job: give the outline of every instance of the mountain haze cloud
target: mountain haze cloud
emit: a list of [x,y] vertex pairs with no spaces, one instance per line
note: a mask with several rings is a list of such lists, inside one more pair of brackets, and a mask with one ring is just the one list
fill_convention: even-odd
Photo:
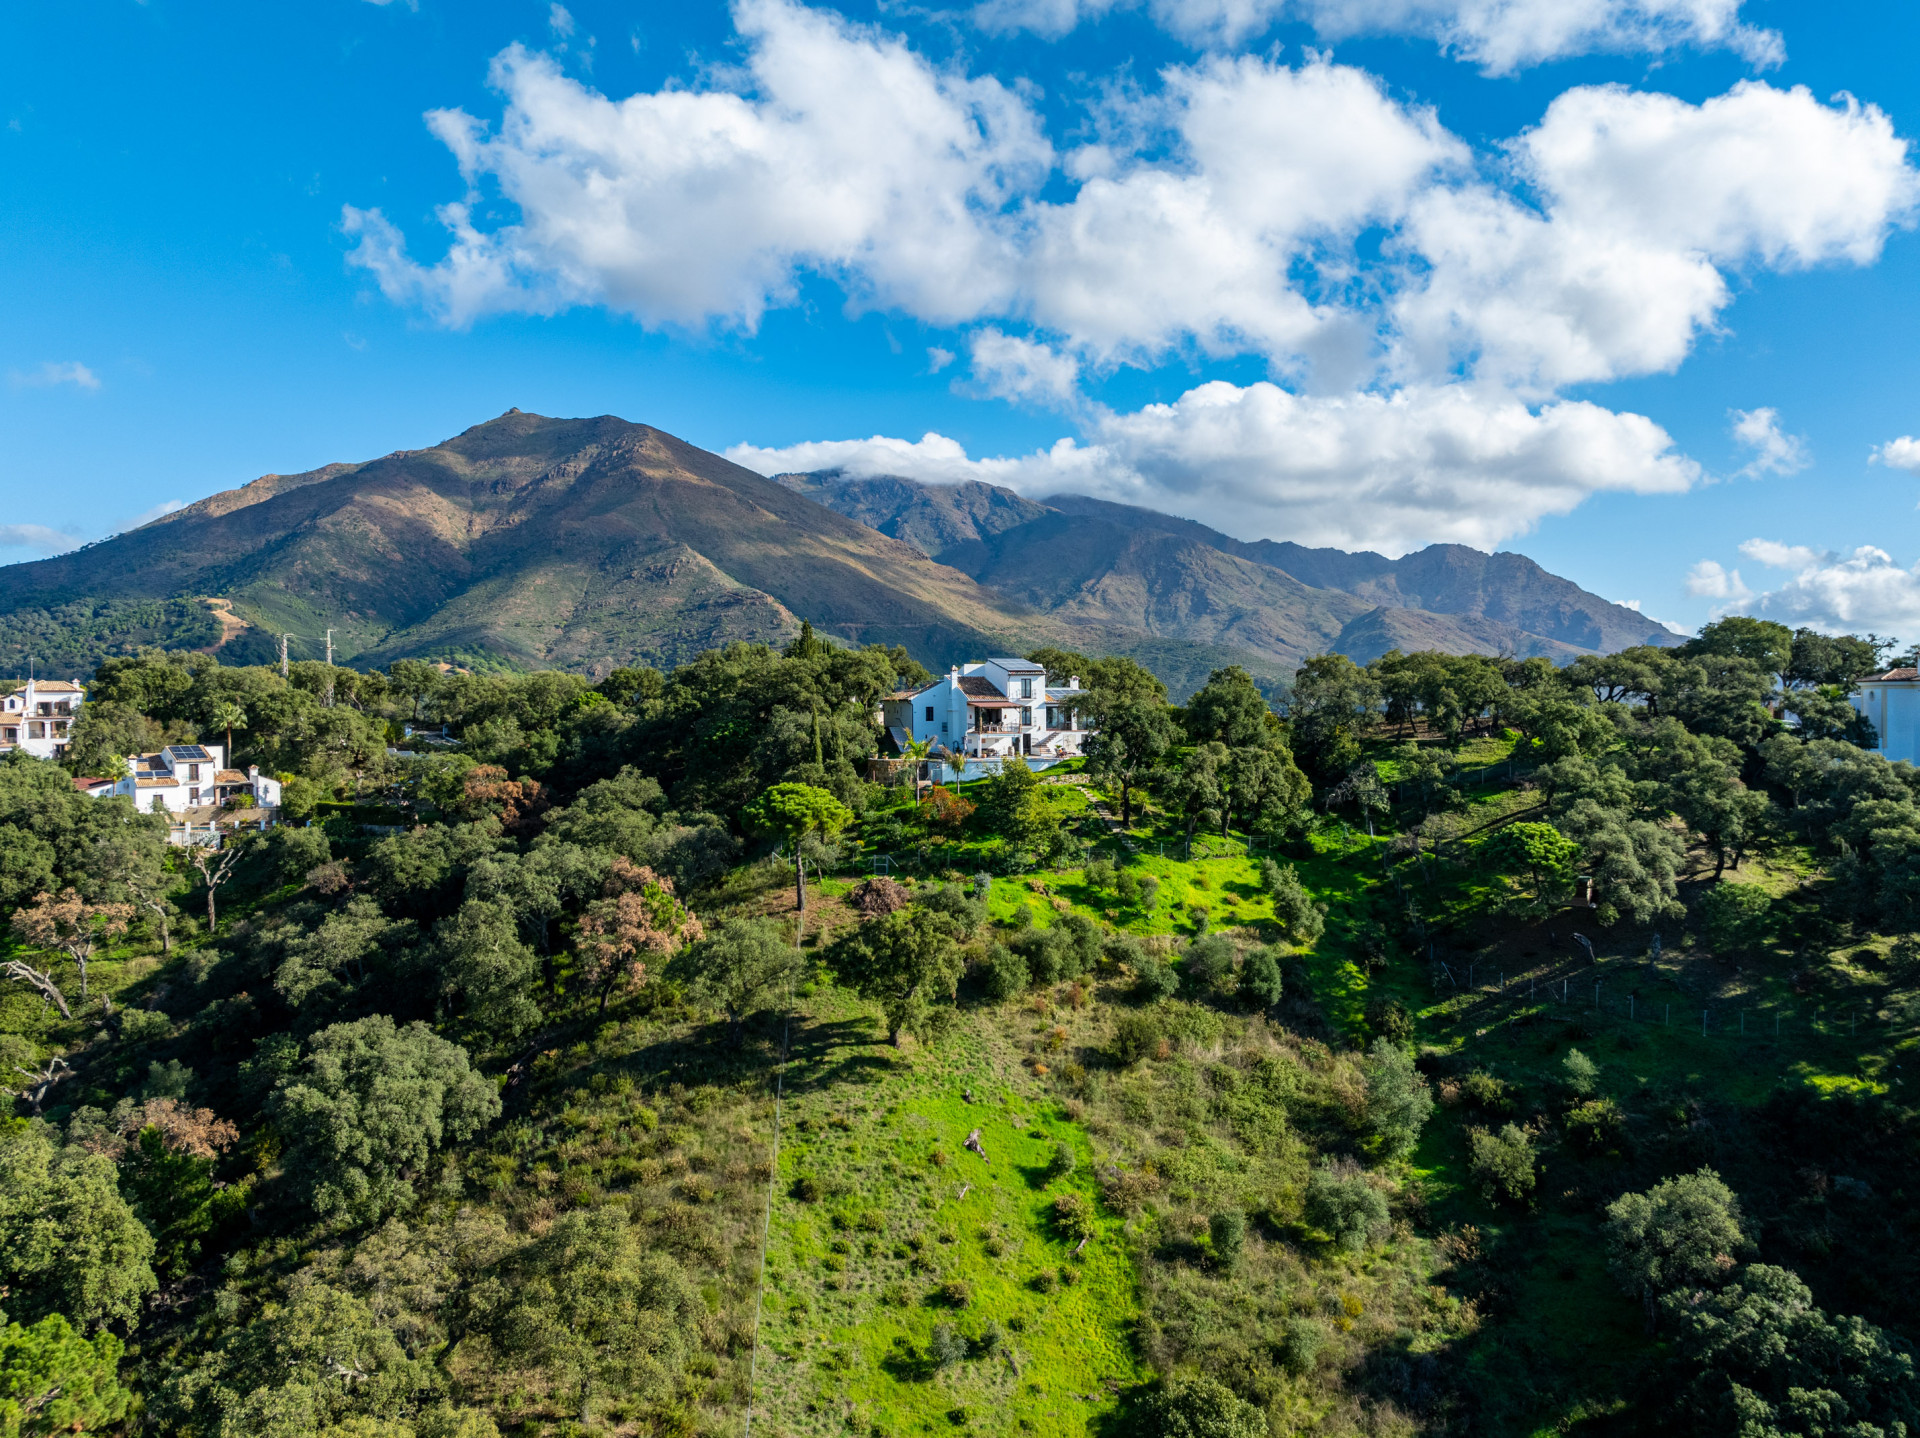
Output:
[[1458,386],[1395,393],[1304,397],[1267,382],[1243,387],[1216,381],[1195,388],[1176,401],[1125,414],[1100,412],[1089,421],[1090,443],[1066,439],[1024,456],[972,459],[958,443],[934,433],[913,442],[886,437],[774,447],[734,446],[727,457],[763,473],[838,468],[857,475],[899,474],[937,484],[979,479],[1037,496],[1070,491],[1187,515],[1242,538],[1268,537],[1400,554],[1436,540],[1487,548],[1602,491],[1673,493],[1691,486],[1699,472],[1653,421],[1583,402],[1559,402],[1534,411],[1515,399],[1477,394]]

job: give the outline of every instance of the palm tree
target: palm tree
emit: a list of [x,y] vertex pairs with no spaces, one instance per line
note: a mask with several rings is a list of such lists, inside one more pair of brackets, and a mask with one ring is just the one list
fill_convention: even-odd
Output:
[[925,739],[907,739],[903,745],[903,756],[911,766],[911,773],[915,800],[918,801],[920,790],[920,763],[928,758],[934,745],[934,739],[929,737]]
[[227,767],[234,766],[232,736],[235,728],[245,729],[247,715],[241,705],[232,700],[225,700],[215,704],[210,712],[211,723],[225,728],[227,741],[224,753]]

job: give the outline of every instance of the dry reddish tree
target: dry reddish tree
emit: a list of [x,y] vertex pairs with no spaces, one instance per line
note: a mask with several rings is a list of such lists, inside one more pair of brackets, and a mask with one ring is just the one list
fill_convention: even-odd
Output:
[[517,832],[530,828],[551,806],[551,799],[545,787],[531,777],[513,781],[502,766],[481,764],[466,772],[463,785],[463,808],[472,815],[496,814],[507,831]]
[[975,811],[976,807],[974,803],[943,786],[934,785],[929,796],[920,806],[929,822],[951,830],[959,829]]
[[664,960],[684,945],[702,938],[704,931],[699,919],[676,898],[672,880],[617,856],[603,890],[604,897],[589,905],[579,924],[579,949],[585,980],[600,991],[599,1011],[604,1012],[613,987],[623,976],[635,986],[645,981],[648,960]]
[[850,900],[862,915],[869,918],[880,917],[907,907],[911,901],[911,893],[901,884],[886,876],[874,876],[856,886],[849,894]]
[[[79,974],[82,1001],[88,996],[89,961],[98,945],[124,934],[136,910],[132,904],[88,904],[70,887],[56,899],[46,892],[39,895],[32,906],[17,909],[10,922],[23,943],[44,952],[63,952],[75,965]],[[69,1018],[71,1014],[48,972],[42,973],[19,961],[11,961],[3,969],[7,976],[34,985]]]
[[208,1108],[192,1109],[172,1098],[150,1098],[139,1106],[126,1105],[116,1111],[114,1132],[96,1134],[83,1141],[84,1147],[118,1161],[132,1138],[149,1127],[156,1130],[163,1146],[170,1152],[209,1160],[230,1148],[240,1135],[234,1122],[218,1117]]

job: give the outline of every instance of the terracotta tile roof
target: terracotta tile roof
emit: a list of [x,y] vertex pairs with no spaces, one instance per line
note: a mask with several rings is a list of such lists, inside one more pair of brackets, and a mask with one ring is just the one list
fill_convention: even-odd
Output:
[[243,772],[233,769],[221,769],[214,776],[213,782],[217,784],[243,784],[248,782],[248,776]]
[[1859,682],[1899,682],[1920,679],[1920,668],[1902,667],[1867,676]]
[[982,676],[965,676],[958,679],[959,686],[964,693],[971,697],[1004,700],[1006,696],[989,680]]
[[151,777],[143,775],[137,779],[137,785],[141,787],[178,787],[180,782],[170,776],[164,776]]

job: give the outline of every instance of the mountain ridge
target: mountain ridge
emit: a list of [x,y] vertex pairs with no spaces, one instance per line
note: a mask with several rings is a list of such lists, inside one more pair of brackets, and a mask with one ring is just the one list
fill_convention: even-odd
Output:
[[[1288,541],[1235,539],[1189,519],[1086,496],[1057,494],[1038,501],[975,480],[953,487],[925,485],[899,476],[855,477],[826,471],[775,476],[798,492],[924,549],[932,557],[1047,613],[1085,623],[1118,623],[1161,634],[1175,629],[1242,645],[1288,666],[1326,648],[1365,662],[1392,648],[1433,647],[1455,652],[1504,652],[1562,660],[1639,644],[1676,642],[1664,626],[1550,573],[1523,555],[1441,543],[1393,560],[1376,553],[1307,548]],[[991,517],[968,530],[951,522],[966,514]],[[915,485],[927,494],[918,509],[905,498]],[[1215,581],[1201,593],[1194,580],[1203,573]]]
[[[633,662],[668,667],[735,639],[783,643],[805,619],[842,642],[899,644],[932,668],[990,651],[1021,652],[1041,644],[1128,655],[1156,669],[1179,696],[1224,664],[1242,664],[1272,691],[1309,655],[1335,647],[1362,659],[1395,644],[1569,656],[1592,650],[1541,634],[1530,623],[1610,643],[1634,627],[1596,609],[1618,610],[1519,557],[1453,548],[1419,563],[1300,549],[1297,566],[1345,576],[1351,588],[1311,584],[1273,560],[1293,553],[1272,541],[1242,542],[1180,518],[1079,496],[1037,501],[989,484],[936,487],[899,477],[763,476],[664,432],[610,415],[562,420],[512,410],[429,447],[254,479],[79,551],[0,569],[0,617],[30,629],[64,607],[223,600],[238,620],[213,647],[229,662],[271,662],[281,633],[298,635],[296,657],[317,657],[328,629],[339,659],[369,665],[415,655],[471,664],[570,667],[597,674]],[[1427,612],[1408,599],[1447,603],[1453,612]]]

